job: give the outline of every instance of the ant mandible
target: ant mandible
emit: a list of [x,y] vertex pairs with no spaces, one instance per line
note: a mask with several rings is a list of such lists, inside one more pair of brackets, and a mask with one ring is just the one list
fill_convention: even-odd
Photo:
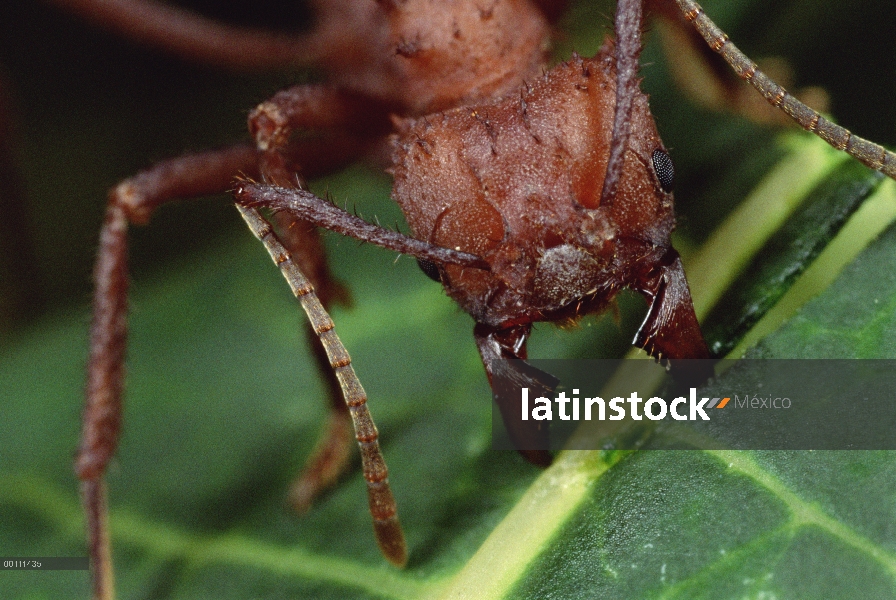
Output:
[[[443,2],[435,0],[316,0],[317,31],[301,43],[287,37],[230,30],[145,0],[56,0],[96,20],[192,56],[229,64],[288,64],[297,52],[309,54],[328,74],[327,84],[291,87],[258,106],[248,118],[255,145],[241,145],[164,161],[113,188],[100,237],[83,434],[77,464],[88,521],[95,598],[111,598],[113,589],[103,476],[119,437],[127,324],[127,225],[145,222],[157,207],[172,200],[232,189],[241,214],[276,262],[309,316],[315,356],[331,387],[330,418],[322,444],[293,489],[293,502],[302,509],[344,469],[352,436],[359,444],[377,540],[384,555],[396,565],[406,563],[406,547],[365,395],[325,308],[346,295],[329,273],[314,225],[415,256],[424,272],[437,281],[476,321],[474,336],[496,399],[512,382],[547,388],[553,384],[547,374],[496,360],[526,357],[526,343],[533,321],[566,321],[604,309],[622,287],[645,295],[651,306],[634,342],[657,359],[708,358],[679,257],[671,245],[673,168],[636,79],[643,9],[641,0],[618,1],[614,37],[594,58],[575,58],[545,73],[551,25],[564,3],[512,0]],[[401,206],[414,235],[409,237],[366,223],[295,185],[368,156],[383,156],[390,149],[395,201]],[[741,76],[806,129],[891,177],[896,177],[896,156],[834,125],[786,93],[736,49],[693,1],[675,0],[682,13]],[[548,434],[507,422],[517,444]],[[548,464],[545,452],[520,450],[533,463]]]

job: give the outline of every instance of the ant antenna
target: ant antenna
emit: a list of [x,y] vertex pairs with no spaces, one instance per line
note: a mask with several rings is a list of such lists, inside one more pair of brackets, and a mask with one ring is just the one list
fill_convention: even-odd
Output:
[[355,435],[361,453],[363,474],[367,484],[368,498],[377,542],[384,555],[395,565],[404,566],[407,561],[407,551],[403,531],[397,516],[397,507],[388,482],[388,470],[378,444],[378,432],[367,407],[367,396],[351,364],[351,358],[335,331],[333,321],[321,303],[312,285],[295,263],[287,250],[277,238],[271,226],[256,209],[237,204],[238,209],[254,235],[261,241],[281,271],[305,311],[314,330],[318,336],[339,382],[354,425]]
[[724,32],[708,17],[697,3],[691,0],[675,0],[687,20],[691,22],[706,41],[710,48],[721,55],[741,78],[747,81],[764,96],[770,104],[782,110],[804,129],[817,135],[838,150],[844,151],[865,165],[896,180],[896,155],[882,146],[855,135],[846,129],[827,120],[816,111],[799,101],[757,68],[756,64],[735,46]]
[[616,93],[616,98],[611,148],[601,195],[600,206],[608,206],[613,202],[624,167],[624,157],[630,135],[632,106],[640,84],[637,75],[641,44],[642,0],[618,0],[615,21]]

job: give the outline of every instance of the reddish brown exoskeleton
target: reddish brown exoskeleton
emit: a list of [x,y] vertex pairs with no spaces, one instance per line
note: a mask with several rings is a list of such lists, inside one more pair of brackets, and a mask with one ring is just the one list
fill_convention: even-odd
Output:
[[[83,439],[78,464],[89,525],[97,598],[111,598],[112,586],[103,474],[116,446],[120,424],[127,300],[126,232],[129,222],[143,222],[162,203],[234,187],[239,210],[278,264],[309,315],[316,356],[331,385],[331,415],[320,446],[293,490],[293,502],[302,509],[344,469],[352,436],[360,446],[378,543],[389,560],[403,565],[407,553],[365,394],[324,307],[345,297],[345,291],[330,277],[313,225],[321,226],[413,256],[477,322],[473,333],[496,398],[510,381],[550,386],[547,376],[533,370],[496,367],[495,358],[526,358],[526,343],[533,321],[566,321],[604,309],[621,288],[632,288],[646,296],[651,306],[635,341],[655,357],[671,360],[707,357],[681,264],[669,238],[674,225],[672,165],[636,81],[643,9],[640,0],[618,2],[615,40],[593,58],[575,58],[546,72],[551,20],[562,3],[498,0],[486,3],[469,0],[317,0],[318,28],[302,40],[226,29],[146,1],[57,0],[116,28],[190,55],[234,65],[312,62],[326,70],[328,83],[287,89],[257,107],[248,120],[255,143],[164,161],[113,189],[101,238]],[[366,223],[296,186],[297,179],[312,178],[364,157],[385,157],[395,180],[394,194],[414,234],[410,238]],[[678,7],[741,74],[807,128],[893,177],[894,156],[831,125],[766,79],[706,18],[695,4],[681,0]],[[527,459],[544,465],[550,459],[544,452],[525,452]],[[547,432],[510,429],[519,440]],[[270,223],[258,209],[270,209]]]

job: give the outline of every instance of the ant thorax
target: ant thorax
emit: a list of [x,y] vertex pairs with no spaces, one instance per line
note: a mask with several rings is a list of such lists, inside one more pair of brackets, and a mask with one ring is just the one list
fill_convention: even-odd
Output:
[[654,166],[657,153],[666,156],[643,93],[635,101],[624,171],[615,198],[601,206],[601,195],[613,125],[615,74],[612,48],[607,44],[596,57],[586,60],[577,56],[494,103],[467,106],[405,122],[395,140],[393,199],[401,206],[415,237],[436,245],[481,256],[490,264],[490,272],[448,264],[440,268],[440,278],[448,294],[480,323],[502,326],[577,316],[602,309],[621,287],[635,287],[671,247],[669,238],[674,225],[671,181],[660,182]]

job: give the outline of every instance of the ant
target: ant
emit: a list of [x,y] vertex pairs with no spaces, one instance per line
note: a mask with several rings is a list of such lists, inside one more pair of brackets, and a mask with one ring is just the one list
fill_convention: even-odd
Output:
[[[416,257],[425,273],[440,283],[477,321],[474,335],[496,397],[505,382],[522,380],[543,388],[552,385],[545,375],[529,371],[495,371],[494,358],[523,358],[532,321],[566,321],[604,308],[621,287],[635,288],[652,304],[636,341],[658,360],[707,357],[680,262],[668,239],[674,223],[671,197],[674,171],[638,88],[637,71],[642,15],[641,1],[618,2],[615,44],[591,59],[576,58],[542,75],[553,12],[527,2],[469,3],[470,30],[438,12],[447,4],[379,0],[357,19],[355,38],[339,39],[334,31],[346,27],[337,2],[319,2],[320,28],[311,51],[330,72],[329,84],[287,89],[252,111],[249,124],[256,143],[165,161],[114,188],[101,236],[84,435],[78,464],[89,521],[97,598],[111,597],[112,577],[105,521],[103,472],[117,445],[126,333],[126,230],[129,223],[144,222],[156,207],[173,199],[232,188],[240,212],[278,264],[309,315],[315,337],[316,355],[331,384],[331,442],[312,458],[296,489],[297,504],[304,505],[345,466],[346,424],[351,417],[362,453],[377,537],[384,554],[397,565],[406,562],[406,551],[366,399],[325,309],[346,293],[329,274],[311,222]],[[396,182],[394,195],[415,234],[412,238],[366,224],[295,185],[379,151],[390,133],[395,131],[392,172]],[[893,154],[837,128],[764,79],[753,63],[738,53],[693,2],[679,0],[679,9],[703,34],[711,48],[726,55],[735,70],[805,127],[892,177],[896,171]],[[418,31],[401,19],[434,9],[430,23],[448,23],[452,26]],[[447,32],[447,48],[461,38],[470,54],[440,53],[428,35]],[[570,164],[550,167],[561,172],[524,169],[545,166],[566,153]],[[523,451],[528,460],[545,465],[549,456]],[[186,45],[202,57],[202,35]],[[561,188],[574,202],[552,205]],[[548,173],[558,188],[537,189]],[[256,55],[246,50],[222,61],[242,60]],[[585,137],[582,148],[565,146],[579,134]],[[447,191],[463,200],[438,204]],[[471,152],[468,164],[451,164],[465,152]],[[425,66],[398,73],[394,64]],[[99,7],[95,2],[81,1],[79,11]],[[519,440],[545,432],[516,431]],[[481,47],[467,39],[481,32]],[[508,26],[509,18],[520,18],[520,26]],[[581,121],[594,112],[602,118]]]

